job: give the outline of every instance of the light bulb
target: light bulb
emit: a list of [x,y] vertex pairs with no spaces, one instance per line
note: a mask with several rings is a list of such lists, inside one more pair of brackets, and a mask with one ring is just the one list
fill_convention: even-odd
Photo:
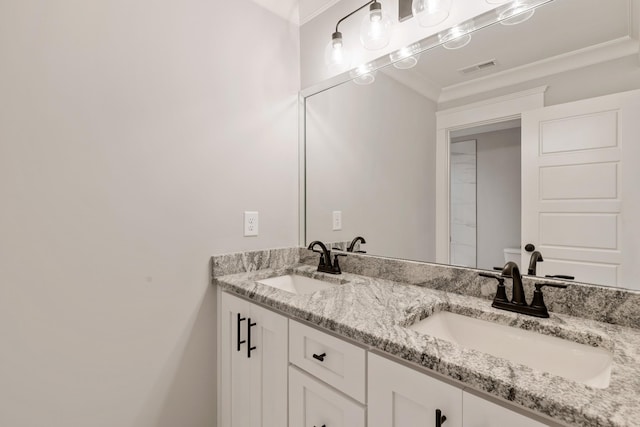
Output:
[[502,25],[516,25],[526,21],[532,17],[535,13],[535,9],[528,4],[526,0],[519,0],[514,2],[508,8],[499,14],[499,20]]
[[413,14],[417,19],[420,25],[424,27],[428,27],[437,25],[446,20],[450,12],[452,4],[452,0],[412,0],[412,8]]
[[332,36],[332,40],[327,45],[325,49],[325,62],[328,68],[331,73],[340,73],[346,71],[350,66],[350,56],[348,51],[344,44],[341,33],[336,31]]
[[371,4],[369,13],[362,20],[360,31],[360,39],[363,46],[367,49],[372,50],[381,49],[388,45],[391,37],[391,31],[392,23],[390,18],[382,11],[380,3],[375,3]]

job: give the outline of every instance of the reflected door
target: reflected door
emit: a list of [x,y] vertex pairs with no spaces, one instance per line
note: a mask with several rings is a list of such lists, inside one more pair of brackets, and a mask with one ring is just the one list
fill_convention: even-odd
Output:
[[[640,254],[637,247],[640,236],[638,221],[639,199],[637,187],[640,183],[640,154],[639,143],[640,91],[633,91],[534,110],[522,114],[522,247],[531,242],[542,252],[545,261],[538,266],[538,275],[570,275],[581,281],[610,285],[634,286],[633,274],[640,271],[634,264]],[[527,265],[529,254],[523,251],[522,265]]]
[[477,186],[477,169],[476,140],[470,140],[451,143],[450,168],[451,195],[450,220],[450,264],[469,267],[477,267],[477,206],[476,202]]

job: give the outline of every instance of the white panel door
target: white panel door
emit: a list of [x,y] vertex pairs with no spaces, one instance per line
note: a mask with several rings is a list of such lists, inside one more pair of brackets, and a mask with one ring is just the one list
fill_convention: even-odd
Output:
[[287,318],[222,291],[221,304],[221,367],[220,380],[221,388],[220,407],[222,427],[287,427],[288,365],[288,322]]
[[463,391],[463,427],[504,427],[508,426],[519,427],[543,427],[547,425],[493,403]]
[[368,376],[368,427],[416,427],[435,426],[436,412],[438,408],[446,418],[445,427],[462,427],[462,390],[409,368],[376,355],[369,353]]
[[[639,201],[640,169],[637,165],[640,159],[640,91],[632,91],[529,111],[522,114],[522,247],[531,242],[543,254],[544,262],[538,265],[538,275],[572,275],[579,281],[609,285],[638,286],[640,281],[633,281],[640,271],[639,264],[635,261],[640,253],[638,246],[640,236]],[[529,253],[523,252],[522,265],[528,265]]]

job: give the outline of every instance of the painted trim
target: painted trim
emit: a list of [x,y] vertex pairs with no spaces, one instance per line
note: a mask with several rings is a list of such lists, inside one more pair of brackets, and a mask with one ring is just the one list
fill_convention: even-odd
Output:
[[452,109],[436,112],[436,255],[436,263],[450,264],[450,148],[451,132],[455,130],[520,118],[523,112],[544,107],[544,96],[547,86],[537,88],[487,100]]
[[301,247],[306,247],[306,99],[301,93],[298,97],[298,128],[299,132],[298,141],[298,170],[299,178],[298,201],[298,208],[299,212],[298,219],[298,242]]
[[442,88],[438,102],[443,103],[478,94],[483,93],[564,72],[578,69],[632,55],[640,52],[640,42],[628,36],[619,38],[555,56],[476,79]]

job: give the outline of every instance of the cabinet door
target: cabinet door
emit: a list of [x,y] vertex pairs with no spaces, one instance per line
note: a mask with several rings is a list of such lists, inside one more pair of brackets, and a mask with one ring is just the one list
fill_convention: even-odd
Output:
[[446,423],[443,427],[462,427],[462,390],[407,367],[370,353],[368,369],[368,427],[436,427],[436,410],[440,410],[442,415],[446,416]]
[[463,427],[502,427],[507,426],[530,427],[543,427],[547,425],[488,401],[464,391],[463,396]]
[[250,315],[251,303],[235,297],[223,292],[221,299],[221,337],[220,341],[221,349],[221,370],[220,374],[221,388],[221,409],[220,407],[222,427],[251,427],[251,414],[249,410],[251,385],[250,363],[251,359],[247,358],[247,319]]
[[288,358],[288,320],[283,316],[258,306],[252,304],[250,318],[251,332],[249,337],[251,346],[255,348],[247,359],[250,365],[251,389],[251,427],[287,427],[287,380]]
[[288,355],[288,322],[287,318],[224,292],[221,298],[221,369],[220,376],[221,388],[220,407],[222,427],[287,427],[287,377]]
[[361,405],[339,393],[326,384],[303,372],[292,365],[289,369],[290,396],[289,407],[291,426],[300,427],[365,427],[365,409]]

